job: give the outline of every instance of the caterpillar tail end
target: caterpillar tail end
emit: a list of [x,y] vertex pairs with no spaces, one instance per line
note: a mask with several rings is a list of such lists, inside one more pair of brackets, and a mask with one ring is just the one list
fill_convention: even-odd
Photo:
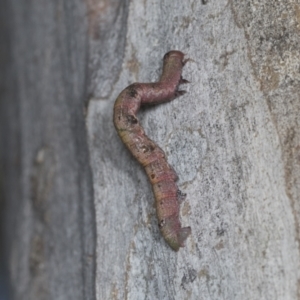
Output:
[[187,238],[191,233],[191,227],[183,227],[178,230],[174,231],[175,230],[169,230],[166,228],[161,228],[161,230],[165,240],[168,244],[174,251],[178,251],[180,247],[184,247],[185,246],[185,242]]
[[180,247],[184,247],[185,246],[185,242],[187,238],[191,233],[191,228],[189,227],[183,227],[185,228],[181,228],[177,234],[178,235],[173,236],[165,237],[166,240],[169,245],[174,251],[178,251]]

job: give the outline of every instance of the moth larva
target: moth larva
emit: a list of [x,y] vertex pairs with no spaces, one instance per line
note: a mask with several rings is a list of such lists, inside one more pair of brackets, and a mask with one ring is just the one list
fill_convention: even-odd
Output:
[[141,105],[146,104],[156,104],[170,101],[186,92],[178,89],[179,85],[183,83],[189,83],[181,75],[183,66],[185,65],[184,54],[179,51],[171,51],[165,54],[163,62],[163,71],[160,80],[155,83],[133,83],[123,90],[115,101],[114,110],[114,124],[119,136],[133,155],[142,165],[145,169],[153,188],[156,202],[156,209],[159,227],[166,241],[175,251],[184,246],[184,242],[191,232],[191,227],[186,227],[182,228],[179,218],[179,201],[185,198],[185,194],[182,194],[176,185],[177,175],[174,170],[167,162],[164,151],[151,140],[147,137],[136,116]]

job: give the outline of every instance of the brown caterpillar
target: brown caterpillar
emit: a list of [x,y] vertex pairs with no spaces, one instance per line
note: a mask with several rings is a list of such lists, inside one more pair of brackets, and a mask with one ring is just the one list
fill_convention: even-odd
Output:
[[191,232],[191,227],[186,227],[182,228],[179,218],[179,201],[185,199],[185,194],[182,194],[175,183],[178,178],[174,170],[167,162],[164,151],[151,140],[147,137],[136,116],[141,105],[146,104],[156,104],[170,101],[186,92],[177,89],[181,83],[189,83],[181,75],[182,69],[187,60],[184,60],[184,54],[179,51],[171,51],[165,54],[163,61],[163,71],[159,82],[153,83],[133,83],[123,90],[115,101],[114,110],[114,124],[119,136],[133,155],[142,165],[145,169],[153,188],[156,202],[156,210],[159,223],[159,227],[166,241],[175,251],[184,246],[184,242]]

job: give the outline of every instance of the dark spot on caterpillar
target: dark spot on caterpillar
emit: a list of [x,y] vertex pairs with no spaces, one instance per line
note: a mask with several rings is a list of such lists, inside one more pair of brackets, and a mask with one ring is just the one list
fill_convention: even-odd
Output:
[[169,52],[168,52],[164,55],[163,60],[167,60],[171,54],[172,51],[171,51]]
[[149,146],[143,145],[142,148],[143,153],[146,153],[150,151],[151,150]]
[[159,228],[163,228],[165,225],[165,220],[163,219],[159,222],[158,226]]
[[127,87],[127,91],[129,96],[134,98],[136,97],[138,93],[136,89],[137,88],[136,84],[133,84]]
[[144,153],[148,152],[148,147],[144,145],[141,147],[141,148],[143,152]]
[[[189,83],[188,81],[182,78],[181,74],[183,66],[189,60],[184,60],[184,54],[179,51],[171,51],[165,54],[163,72],[159,82],[150,84],[136,83],[130,85],[119,95],[116,101],[114,111],[114,124],[121,139],[134,156],[145,168],[151,182],[156,181],[157,186],[154,190],[155,195],[157,215],[160,221],[158,225],[166,241],[170,246],[175,251],[184,246],[184,242],[191,231],[190,227],[186,227],[182,228],[179,218],[179,200],[185,197],[185,194],[180,191],[176,185],[177,175],[173,168],[168,163],[162,149],[146,136],[135,115],[136,115],[141,105],[157,103],[163,103],[167,101],[171,101],[176,97],[183,95],[186,92],[178,89],[179,84]],[[166,191],[166,185],[168,193],[173,194],[177,193],[177,197],[169,198],[166,202],[162,198]],[[126,129],[124,127],[124,119],[127,120]],[[170,216],[170,207],[172,210]]]
[[155,150],[155,147],[151,144],[149,145],[143,145],[141,148],[143,152],[144,153],[151,152]]
[[150,146],[149,144],[149,149],[150,151],[154,151],[155,149],[155,147],[151,144]]
[[166,60],[169,56],[169,52],[165,54],[163,58],[163,60]]
[[131,124],[137,124],[138,122],[137,118],[136,118],[132,115],[127,115],[127,121]]

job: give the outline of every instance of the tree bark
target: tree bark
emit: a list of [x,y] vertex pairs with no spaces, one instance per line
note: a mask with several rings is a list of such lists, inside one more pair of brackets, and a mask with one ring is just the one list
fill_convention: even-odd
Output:
[[[234,0],[182,1],[176,0],[120,1],[88,0],[84,2],[61,0],[27,1],[23,3],[12,0],[6,3],[9,18],[6,22],[10,48],[2,56],[10,58],[3,63],[1,130],[2,175],[5,204],[5,239],[13,299],[300,299],[300,57],[299,51],[300,3],[292,0],[274,1]],[[191,226],[192,232],[184,247],[175,252],[166,244],[158,229],[152,189],[144,172],[119,139],[113,125],[112,114],[115,99],[124,88],[134,82],[154,82],[160,78],[163,54],[171,50],[181,50],[190,59],[184,67],[183,77],[191,82],[186,88],[188,92],[170,103],[143,109],[138,116],[146,132],[166,152],[168,160],[179,176],[178,186],[188,196],[181,206],[181,221],[183,226]]]
[[8,33],[2,33],[10,41],[3,64],[6,68],[2,92],[1,125],[2,174],[5,204],[5,240],[12,299],[95,299],[95,244],[96,240],[92,181],[83,108],[87,93],[86,82],[87,63],[86,10],[82,1],[11,1],[3,2],[2,18],[7,26]]

